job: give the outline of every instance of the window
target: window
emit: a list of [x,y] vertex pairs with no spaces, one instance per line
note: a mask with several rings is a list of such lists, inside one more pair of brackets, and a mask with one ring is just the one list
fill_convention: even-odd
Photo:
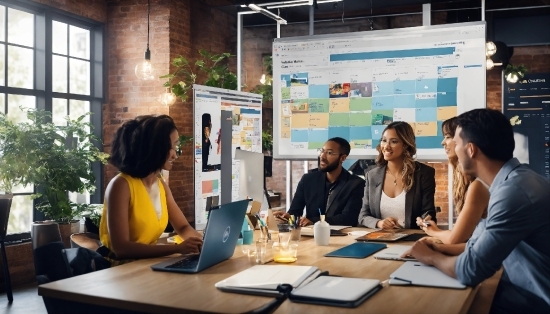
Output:
[[[29,3],[12,6],[13,1],[0,1],[0,110],[16,121],[25,121],[26,117],[19,107],[44,109],[52,112],[52,121],[59,125],[65,124],[64,116],[77,117],[87,112],[93,112],[93,116],[87,116],[88,122],[92,123],[96,137],[102,138],[102,116],[103,90],[103,26],[99,23],[42,5]],[[35,209],[33,201],[29,196],[35,191],[33,186],[13,188],[14,198],[12,204],[8,229],[12,239],[30,238],[29,233],[32,222],[45,219],[43,215]],[[70,194],[71,201],[82,203],[101,203],[103,194],[102,165],[95,165],[94,172],[96,176],[96,191],[94,195]]]

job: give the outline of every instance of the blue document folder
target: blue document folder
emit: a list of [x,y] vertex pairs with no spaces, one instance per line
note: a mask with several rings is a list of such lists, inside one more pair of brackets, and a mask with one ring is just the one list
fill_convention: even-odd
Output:
[[323,255],[326,257],[334,257],[357,258],[364,258],[375,253],[376,252],[381,250],[387,247],[386,244],[381,243],[357,242]]

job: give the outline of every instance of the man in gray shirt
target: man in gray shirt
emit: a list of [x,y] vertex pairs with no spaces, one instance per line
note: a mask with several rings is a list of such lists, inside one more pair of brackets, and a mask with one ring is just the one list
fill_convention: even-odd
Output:
[[474,236],[469,240],[463,253],[458,256],[448,256],[436,251],[425,241],[416,242],[409,253],[422,262],[436,267],[448,275],[457,278],[461,283],[473,286],[492,276],[502,265],[504,270],[493,301],[491,313],[509,313],[550,313],[550,183],[513,157],[514,141],[512,126],[504,115],[498,111],[486,109],[478,109],[464,113],[458,117],[458,126],[454,139],[456,146],[455,150],[461,165],[465,173],[476,177],[489,185],[490,198],[488,208],[488,217],[483,224],[478,225]]

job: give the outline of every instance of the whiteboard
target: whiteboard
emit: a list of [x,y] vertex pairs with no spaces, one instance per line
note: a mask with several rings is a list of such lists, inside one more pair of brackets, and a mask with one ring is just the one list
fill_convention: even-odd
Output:
[[415,131],[417,147],[417,159],[424,161],[446,161],[447,157],[441,146],[442,137],[441,126],[442,121],[472,109],[486,107],[485,22],[471,22],[449,25],[427,26],[400,29],[275,39],[273,46],[274,92],[274,159],[317,159],[317,151],[330,138],[338,136],[347,139],[352,146],[350,158],[373,159],[378,155],[376,149],[386,125],[393,121],[405,121],[410,123]]

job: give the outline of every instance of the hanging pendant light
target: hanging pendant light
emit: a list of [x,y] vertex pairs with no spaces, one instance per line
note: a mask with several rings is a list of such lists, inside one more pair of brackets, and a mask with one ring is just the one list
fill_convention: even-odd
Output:
[[147,47],[144,56],[144,60],[136,65],[135,69],[135,73],[138,79],[147,81],[155,79],[154,73],[154,69],[152,65],[150,60],[151,58],[151,54],[149,49],[149,45],[150,11],[150,0],[148,0],[147,3],[148,7],[147,24]]
[[494,42],[490,41],[486,42],[486,56],[488,57],[492,56],[496,53],[497,49],[497,48]]
[[174,104],[176,102],[177,98],[177,97],[170,89],[170,87],[166,87],[166,89],[165,93],[161,94],[160,97],[159,101],[164,105],[166,106],[170,106]]
[[486,62],[486,69],[489,70],[493,69],[495,65],[491,58],[489,57],[487,57]]

